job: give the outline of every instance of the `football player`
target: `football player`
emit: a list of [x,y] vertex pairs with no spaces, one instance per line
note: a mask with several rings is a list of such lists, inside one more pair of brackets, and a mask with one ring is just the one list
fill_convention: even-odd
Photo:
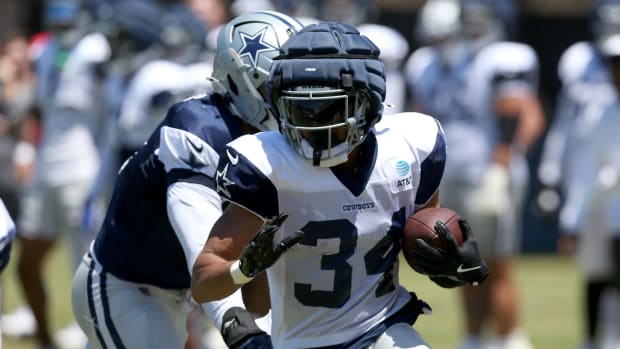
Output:
[[[193,269],[192,294],[198,302],[214,301],[232,294],[241,287],[251,300],[258,303],[261,295],[246,288],[250,283],[255,291],[265,290],[268,279],[272,321],[272,339],[275,348],[430,348],[412,326],[420,314],[431,309],[398,283],[398,254],[401,249],[400,232],[407,218],[418,209],[439,205],[438,189],[446,158],[446,143],[440,124],[430,116],[414,113],[382,115],[385,86],[384,65],[379,59],[379,49],[353,27],[335,21],[306,26],[285,44],[273,66],[267,82],[267,95],[279,116],[280,132],[266,132],[240,137],[223,149],[217,171],[217,189],[222,198],[230,203],[214,225],[208,240]],[[475,240],[471,237],[461,246],[445,251],[427,245],[419,240],[424,249],[418,259],[421,269],[439,284],[448,287],[484,281],[488,271],[477,250]],[[445,226],[439,226],[442,236],[449,239]],[[457,271],[460,264],[472,269],[461,273]]]
[[[594,36],[593,41],[581,41],[573,44],[564,52],[559,62],[558,71],[562,87],[553,122],[546,138],[538,173],[541,181],[548,188],[558,188],[565,199],[560,208],[558,225],[559,229],[558,249],[562,253],[576,253],[578,263],[585,276],[584,302],[585,338],[582,348],[586,349],[618,346],[617,316],[619,303],[618,293],[612,290],[613,278],[620,280],[617,271],[619,260],[614,260],[614,256],[620,256],[620,244],[614,242],[620,229],[620,221],[617,212],[620,206],[620,194],[616,188],[620,161],[617,150],[620,145],[617,137],[610,135],[617,128],[619,120],[618,99],[620,56],[620,19],[616,14],[620,13],[620,2],[604,0],[594,2],[591,26]],[[615,321],[608,321],[616,317]]]
[[[104,222],[94,242],[75,275],[72,297],[75,317],[96,348],[183,348],[186,338],[185,322],[193,304],[189,293],[191,268],[207,237],[212,224],[221,215],[222,203],[215,190],[216,168],[220,152],[228,142],[246,133],[272,129],[277,125],[263,97],[265,80],[280,46],[303,27],[294,18],[275,12],[254,12],[244,14],[229,21],[219,34],[212,80],[215,89],[214,93],[187,99],[174,105],[144,145],[125,162],[119,172]],[[239,292],[222,301],[204,304],[206,312],[222,332],[223,337],[230,348],[271,348],[270,337],[257,327],[251,314],[245,308]]]
[[531,343],[519,324],[519,305],[517,289],[512,276],[512,257],[520,245],[520,218],[528,181],[526,154],[544,129],[544,118],[537,94],[538,63],[536,54],[532,48],[524,44],[506,41],[507,24],[514,22],[514,5],[509,1],[467,0],[429,0],[420,11],[419,32],[427,45],[414,51],[407,64],[408,78],[415,110],[425,112],[437,117],[445,128],[450,157],[442,185],[442,204],[466,216],[476,229],[480,250],[489,264],[492,277],[480,288],[463,287],[467,334],[462,344],[462,349],[479,348],[481,332],[493,313],[500,348],[531,348]]

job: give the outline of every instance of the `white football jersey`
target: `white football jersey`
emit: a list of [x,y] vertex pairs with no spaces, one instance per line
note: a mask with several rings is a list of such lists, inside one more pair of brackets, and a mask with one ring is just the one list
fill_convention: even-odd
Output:
[[[168,109],[173,103],[196,94],[204,94],[211,90],[211,83],[205,78],[212,73],[212,64],[204,63],[195,63],[191,65],[185,65],[171,61],[163,60],[155,60],[147,63],[136,72],[128,86],[119,117],[118,123],[119,127],[119,141],[128,148],[137,149],[147,140],[151,133],[163,119]],[[153,99],[158,95],[164,93],[169,93],[171,97],[169,103],[155,108]]]
[[[535,52],[532,48],[524,44],[512,42],[497,42],[486,46],[473,56],[464,55],[450,67],[445,66],[438,51],[431,47],[422,47],[415,51],[408,60],[406,71],[414,105],[418,109],[437,117],[445,128],[450,150],[450,160],[447,164],[445,177],[472,183],[478,183],[492,157],[492,150],[498,139],[498,131],[496,125],[496,117],[493,111],[494,99],[503,94],[524,92],[535,93],[537,88],[538,62]],[[520,165],[519,175],[524,176],[525,172]],[[525,161],[514,156],[515,163]]]
[[561,56],[558,66],[558,73],[562,86],[556,105],[553,121],[546,135],[538,171],[538,176],[542,184],[549,186],[560,186],[564,191],[572,190],[568,184],[570,180],[571,172],[569,164],[575,151],[574,146],[579,138],[590,132],[592,126],[598,123],[603,108],[614,101],[616,93],[611,85],[606,67],[601,56],[593,44],[586,42],[579,42],[570,46]]
[[42,120],[44,130],[40,154],[37,164],[40,180],[52,183],[70,183],[79,179],[89,179],[95,175],[99,165],[98,154],[93,136],[94,131],[104,108],[100,81],[97,75],[97,67],[108,60],[111,54],[109,44],[104,36],[98,33],[92,33],[81,39],[69,54],[64,65],[59,73],[57,86],[50,96],[41,96],[43,105]]
[[304,348],[341,344],[358,337],[403,307],[410,299],[410,295],[398,282],[398,254],[400,250],[400,232],[408,216],[426,203],[438,189],[445,162],[446,150],[443,131],[434,118],[416,112],[385,115],[361,146],[364,154],[374,154],[374,161],[365,161],[357,178],[339,167],[330,168],[314,167],[301,158],[279,132],[266,132],[242,137],[230,143],[220,161],[217,174],[217,188],[222,197],[248,209],[266,219],[285,211],[289,216],[273,240],[278,241],[301,229],[306,233],[301,242],[286,252],[274,266],[268,269],[272,311],[272,338],[275,348]]
[[406,81],[402,73],[401,66],[409,50],[409,45],[405,37],[397,31],[389,26],[372,23],[365,23],[357,27],[361,34],[367,37],[380,48],[380,60],[384,62],[385,66],[386,82],[386,93],[384,114],[394,114],[406,111]]

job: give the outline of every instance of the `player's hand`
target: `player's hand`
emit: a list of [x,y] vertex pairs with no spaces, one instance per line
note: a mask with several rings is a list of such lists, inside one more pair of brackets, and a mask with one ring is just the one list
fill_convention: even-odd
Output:
[[480,255],[476,241],[472,233],[469,223],[465,219],[460,219],[459,222],[463,237],[463,243],[459,247],[452,234],[444,223],[438,220],[434,228],[435,230],[446,246],[445,250],[427,243],[421,239],[416,240],[417,247],[416,252],[418,255],[416,259],[416,263],[429,274],[432,280],[441,286],[449,288],[458,286],[461,284],[467,283],[475,286],[484,281],[489,273],[488,268],[484,260]]
[[283,253],[296,244],[303,238],[304,232],[299,231],[286,238],[274,245],[273,237],[276,232],[288,216],[285,212],[275,218],[265,223],[252,239],[245,247],[241,255],[239,262],[239,268],[244,275],[250,278],[254,277],[274,264]]
[[222,319],[222,323],[221,334],[228,348],[233,349],[272,349],[273,347],[270,336],[259,328],[256,323],[252,314],[245,309],[238,307],[233,307],[226,311]]

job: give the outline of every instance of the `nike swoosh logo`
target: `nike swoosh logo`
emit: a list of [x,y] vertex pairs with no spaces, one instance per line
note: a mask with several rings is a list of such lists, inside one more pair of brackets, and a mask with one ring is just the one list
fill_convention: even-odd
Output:
[[187,138],[187,142],[189,143],[191,147],[199,153],[201,153],[203,149],[203,144],[200,144],[199,146],[192,142],[190,138]]
[[481,268],[481,266],[477,266],[468,268],[464,268],[463,265],[464,264],[462,264],[458,266],[457,271],[459,273],[465,273],[471,271],[476,270]]
[[228,150],[227,148],[226,153],[230,161],[233,166],[238,164],[239,158],[238,159],[238,154],[234,156],[230,153],[229,148]]

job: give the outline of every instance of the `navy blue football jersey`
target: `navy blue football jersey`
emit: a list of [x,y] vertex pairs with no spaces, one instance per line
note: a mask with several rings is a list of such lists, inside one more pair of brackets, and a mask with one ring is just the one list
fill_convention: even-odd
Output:
[[168,289],[183,289],[190,287],[190,277],[183,249],[168,218],[166,202],[167,188],[174,183],[182,181],[201,184],[215,191],[215,174],[220,152],[226,144],[242,134],[241,123],[227,108],[223,97],[217,93],[185,100],[172,106],[164,119],[154,131],[146,143],[125,162],[119,171],[110,203],[103,224],[94,244],[93,250],[95,257],[103,266],[105,270],[122,279],[133,282],[149,284]]

